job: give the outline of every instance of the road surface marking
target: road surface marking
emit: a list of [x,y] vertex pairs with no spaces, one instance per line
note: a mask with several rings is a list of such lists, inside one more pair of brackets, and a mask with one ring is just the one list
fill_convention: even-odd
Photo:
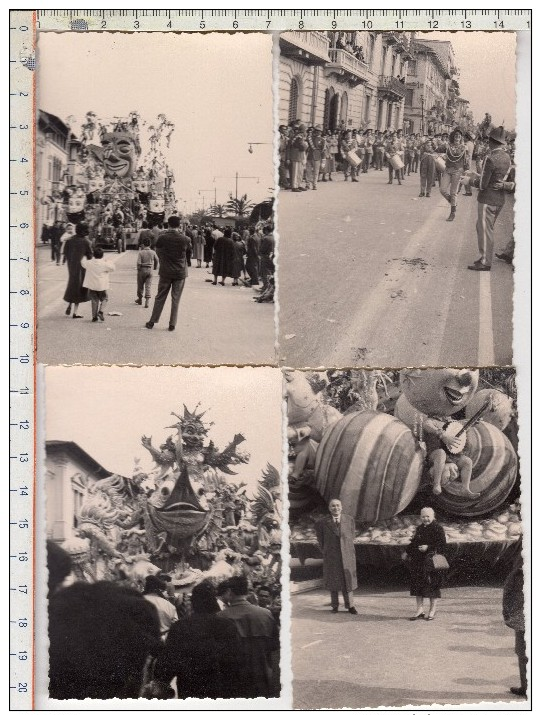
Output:
[[[383,319],[389,308],[388,294],[390,284],[395,292],[400,288],[408,292],[407,288],[416,281],[416,276],[412,273],[406,275],[400,263],[396,262],[381,279],[378,284],[362,303],[360,309],[353,315],[350,323],[341,340],[337,341],[331,356],[325,362],[327,366],[347,366],[353,363],[351,354],[356,345],[368,345],[372,337],[384,323]],[[435,224],[441,220],[441,212],[437,205],[418,231],[412,233],[407,244],[403,246],[402,258],[414,258],[418,253],[418,244],[433,232]]]
[[301,646],[301,649],[304,649],[318,644],[324,641],[321,640],[323,639],[320,639],[304,645],[305,646]]
[[488,366],[493,365],[495,360],[494,351],[494,342],[492,312],[492,300],[491,291],[490,272],[479,272],[479,334],[478,365]]
[[453,249],[456,260],[446,271],[446,280],[440,284],[438,311],[442,317],[431,325],[431,339],[426,348],[426,353],[425,365],[446,365],[448,360],[443,342],[451,309],[455,309],[456,305],[452,303],[453,295],[457,279],[460,259],[465,241],[469,239],[468,229],[473,219],[472,204],[465,204],[466,221],[464,223],[465,230],[456,235],[456,241],[453,245]]

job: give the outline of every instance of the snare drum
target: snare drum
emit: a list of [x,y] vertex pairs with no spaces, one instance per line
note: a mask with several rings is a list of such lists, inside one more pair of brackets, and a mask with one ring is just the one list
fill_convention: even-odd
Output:
[[390,159],[390,163],[394,170],[400,170],[405,167],[404,166],[404,162],[403,162],[398,154],[394,154]]

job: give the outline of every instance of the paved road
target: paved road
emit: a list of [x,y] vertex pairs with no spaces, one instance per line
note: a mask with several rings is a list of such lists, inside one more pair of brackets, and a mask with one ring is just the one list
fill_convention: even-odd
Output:
[[[66,306],[62,299],[67,279],[67,268],[51,262],[49,248],[39,246],[38,254],[38,361],[50,364],[72,363],[151,364],[239,364],[274,364],[275,360],[274,304],[260,304],[253,302],[253,289],[232,287],[230,278],[225,286],[213,286],[206,281],[210,276],[205,268],[191,267],[182,298],[176,332],[167,331],[169,305],[167,301],[160,323],[150,330],[143,327],[150,316],[153,300],[149,309],[136,305],[136,252],[106,253],[106,258],[116,263],[116,269],[111,278],[110,300],[107,310],[121,312],[121,316],[107,316],[104,323],[91,323],[90,303],[82,304],[79,311],[85,320],[73,320],[64,314]],[[153,290],[155,296],[158,278],[155,273]]]
[[[430,199],[418,198],[419,178],[414,173],[401,185],[387,185],[387,173],[372,171],[354,185],[336,174],[334,182],[318,183],[318,190],[300,193],[282,192],[279,198],[278,218],[279,244],[279,303],[281,364],[297,367],[511,364],[512,360],[512,307],[513,271],[509,265],[495,259],[491,274],[468,271],[466,266],[478,258],[475,230],[477,199],[460,196],[457,217],[453,223],[446,222],[449,206],[435,188]],[[508,198],[506,207],[498,219],[495,244],[498,249],[504,246],[513,230],[512,200]]]
[[439,612],[433,622],[407,620],[414,608],[414,599],[403,592],[356,592],[356,603],[359,615],[354,617],[344,611],[332,615],[328,591],[319,590],[292,596],[292,650],[294,707],[301,709],[324,708],[353,708],[415,706],[441,704],[471,704],[483,702],[511,702],[510,708],[525,706],[525,701],[508,693],[509,686],[519,686],[517,661],[514,652],[514,632],[503,624],[501,614],[501,588],[462,587],[444,590]]

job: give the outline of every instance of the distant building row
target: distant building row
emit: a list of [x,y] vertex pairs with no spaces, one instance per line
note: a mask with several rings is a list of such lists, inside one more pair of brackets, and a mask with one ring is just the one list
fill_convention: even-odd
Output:
[[309,32],[295,31],[282,33],[280,39],[279,121],[284,125],[297,118],[307,124],[320,124],[326,129],[346,128],[384,130],[404,129],[409,133],[433,133],[449,129],[457,124],[474,127],[467,100],[460,97],[457,78],[459,74],[451,43],[447,41],[416,39],[414,32]]

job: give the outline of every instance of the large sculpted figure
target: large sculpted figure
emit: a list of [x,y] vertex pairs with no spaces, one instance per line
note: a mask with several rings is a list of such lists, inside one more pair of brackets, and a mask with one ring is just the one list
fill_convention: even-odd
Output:
[[394,414],[419,433],[420,441],[425,441],[430,465],[434,494],[441,494],[442,487],[460,478],[461,486],[457,492],[469,496],[480,496],[469,489],[472,475],[472,459],[463,452],[466,441],[466,431],[461,424],[456,431],[452,429],[451,416],[467,406],[473,397],[478,386],[479,374],[477,370],[459,369],[403,370],[401,376],[402,394],[397,403]]
[[140,150],[134,136],[128,132],[118,131],[104,133],[101,138],[101,142],[103,150],[103,164],[107,175],[113,177],[125,179],[131,177],[136,168],[137,160]]
[[99,481],[88,492],[81,509],[78,528],[81,537],[89,539],[95,553],[108,560],[111,571],[120,571],[129,578],[139,580],[142,573],[147,573],[151,558],[180,561],[182,572],[188,552],[196,539],[215,525],[216,511],[203,494],[214,489],[218,479],[218,472],[234,476],[231,466],[249,461],[249,454],[236,449],[245,438],[238,433],[223,450],[219,450],[207,437],[211,425],[203,423],[203,413],[191,412],[184,406],[183,416],[172,413],[179,419],[171,428],[177,430],[177,436],[169,436],[159,448],[153,447],[151,437],[142,436],[141,442],[151,455],[155,464],[155,468],[146,474],[139,467],[131,479],[116,475]]

